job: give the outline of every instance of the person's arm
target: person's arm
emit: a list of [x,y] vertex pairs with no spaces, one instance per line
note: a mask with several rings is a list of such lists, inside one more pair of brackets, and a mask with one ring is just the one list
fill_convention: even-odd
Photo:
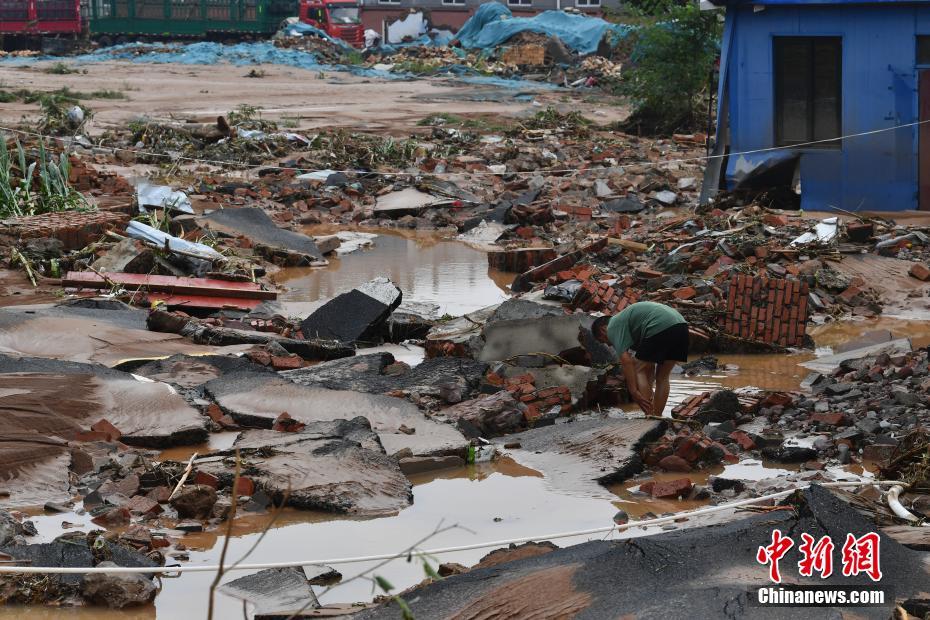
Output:
[[635,366],[635,362],[633,357],[627,349],[620,356],[620,360],[628,392],[633,399],[646,415],[653,415],[653,404],[651,398],[640,391]]

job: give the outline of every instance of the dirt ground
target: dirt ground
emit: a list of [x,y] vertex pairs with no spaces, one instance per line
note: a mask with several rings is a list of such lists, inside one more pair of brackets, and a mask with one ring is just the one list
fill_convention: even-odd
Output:
[[[74,65],[81,72],[63,75],[45,73],[46,61],[24,66],[0,65],[0,88],[11,90],[23,89],[52,90],[64,87],[87,93],[104,89],[124,92],[125,99],[86,99],[94,115],[89,127],[91,135],[142,115],[158,119],[179,119],[209,121],[243,104],[261,108],[263,117],[295,119],[299,129],[339,126],[383,132],[405,131],[427,115],[439,113],[466,115],[515,116],[530,114],[549,105],[565,105],[567,109],[577,110],[601,124],[624,118],[627,110],[616,99],[603,95],[573,94],[545,89],[528,82],[526,89],[515,90],[464,83],[448,78],[420,79],[408,81],[364,78],[338,72],[325,73],[275,65],[260,66],[152,64],[113,62]],[[0,107],[0,121],[6,124],[17,122],[24,116],[35,113],[37,106],[11,102]],[[263,78],[245,78],[251,69],[265,73]]]

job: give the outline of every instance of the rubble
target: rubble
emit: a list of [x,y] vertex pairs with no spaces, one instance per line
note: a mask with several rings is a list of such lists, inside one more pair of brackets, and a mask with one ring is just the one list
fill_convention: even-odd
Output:
[[254,250],[274,264],[290,266],[320,266],[328,264],[313,239],[305,235],[284,229],[278,227],[261,208],[240,208],[238,209],[220,209],[203,216],[202,219],[210,229],[235,236],[242,236],[249,239]]
[[[413,499],[410,485],[396,461],[387,455],[381,441],[366,418],[341,416],[332,421],[308,421],[305,427],[294,433],[265,430],[250,430],[242,433],[235,443],[254,483],[274,501],[285,502],[292,507],[365,516],[374,516],[394,513],[410,505]],[[227,451],[197,462],[196,471],[213,474],[231,486],[232,480],[227,460],[233,451]]]
[[301,329],[305,336],[337,341],[346,344],[352,344],[360,341],[370,343],[375,342],[376,332],[387,319],[393,310],[399,306],[402,300],[402,291],[386,278],[378,278],[329,301],[301,322]]

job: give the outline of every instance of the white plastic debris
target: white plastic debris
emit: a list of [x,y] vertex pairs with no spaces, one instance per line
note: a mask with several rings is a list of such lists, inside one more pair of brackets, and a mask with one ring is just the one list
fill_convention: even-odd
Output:
[[140,222],[134,220],[129,223],[126,232],[128,236],[148,243],[160,248],[166,248],[170,251],[193,257],[211,261],[225,259],[220,253],[206,245],[177,238]]
[[168,186],[156,185],[146,182],[141,182],[136,185],[136,195],[140,212],[147,213],[146,207],[165,209],[190,214],[194,214],[192,204],[187,194],[181,191],[175,190]]
[[677,201],[678,197],[675,193],[667,190],[656,192],[655,199],[659,202],[666,205],[673,205]]
[[330,175],[335,174],[336,171],[328,169],[324,170],[319,170],[306,173],[296,176],[296,179],[301,180],[307,180],[326,181]]
[[79,106],[75,105],[67,111],[67,119],[69,123],[72,127],[78,127],[84,122],[85,118],[85,114],[83,109]]
[[838,217],[831,217],[823,220],[816,225],[814,231],[805,233],[793,240],[790,245],[793,246],[804,245],[816,241],[823,243],[828,242],[837,236],[838,232]]

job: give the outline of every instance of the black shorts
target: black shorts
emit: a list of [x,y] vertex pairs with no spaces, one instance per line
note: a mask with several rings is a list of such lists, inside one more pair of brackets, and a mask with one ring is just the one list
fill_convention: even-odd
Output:
[[687,323],[678,323],[651,337],[644,339],[636,349],[635,358],[641,361],[655,363],[660,363],[671,360],[683,362],[687,361],[689,346],[689,331]]

